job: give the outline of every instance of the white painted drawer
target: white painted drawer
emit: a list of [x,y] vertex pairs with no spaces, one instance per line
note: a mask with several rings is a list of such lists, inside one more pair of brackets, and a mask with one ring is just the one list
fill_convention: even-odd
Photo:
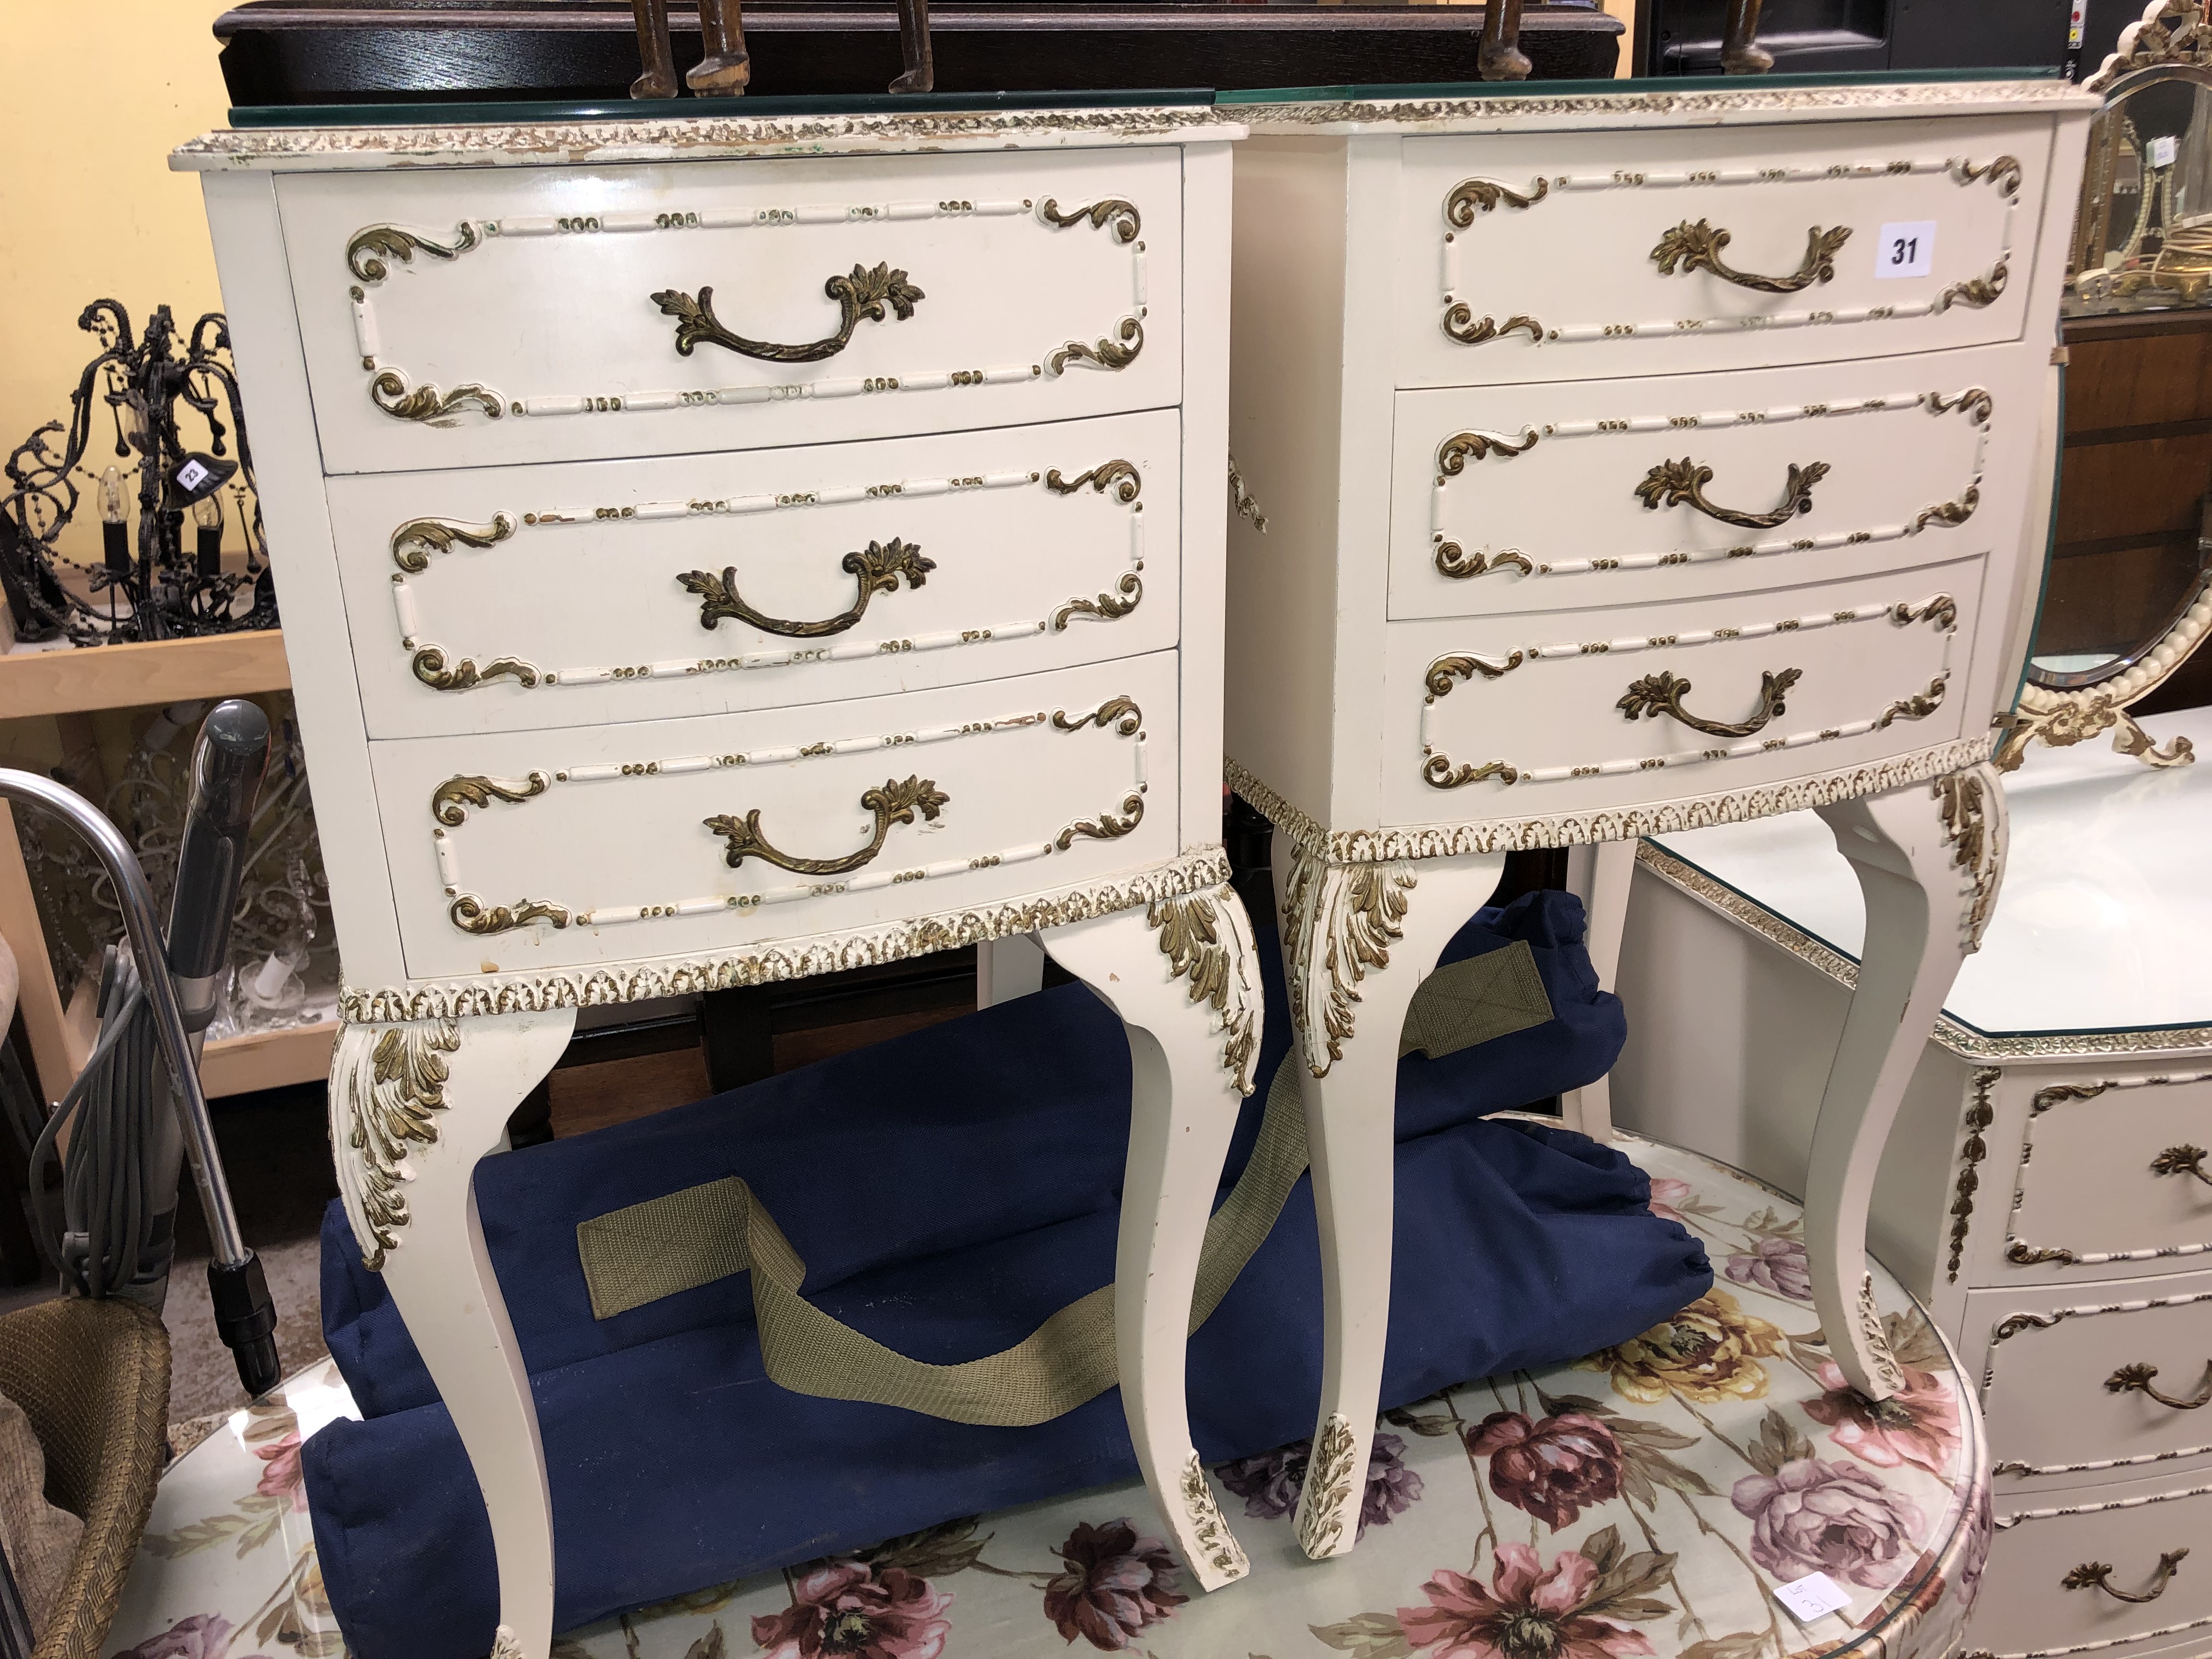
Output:
[[[1180,394],[1181,161],[1176,150],[1121,149],[1034,155],[774,160],[626,167],[283,177],[276,181],[326,471],[337,472],[717,450],[1061,419],[1177,403]],[[679,341],[679,310],[705,303],[720,330]]]
[[[1988,1653],[2002,1659],[2095,1651],[2203,1653],[2212,1645],[2212,1573],[2205,1571],[2205,1540],[2212,1534],[2212,1489],[2134,1483],[2088,1489],[2040,1511],[2028,1504],[2000,1505],[1990,1557],[1969,1627],[1966,1656]],[[2191,1553],[2154,1600],[2130,1605],[2091,1583],[2065,1587],[2078,1569],[2106,1567],[2112,1588],[2141,1596],[2158,1584],[2160,1557],[2179,1549]],[[2198,1638],[2168,1649],[2166,1644],[2190,1633]]]
[[410,737],[641,720],[828,701],[1017,675],[1162,649],[1177,643],[1180,415],[1173,409],[1085,422],[893,441],[641,460],[337,478],[329,486],[349,617],[371,737]]
[[2172,1258],[2204,1256],[2212,1248],[2212,1073],[2180,1067],[2162,1071],[2139,1065],[2117,1065],[2081,1082],[2041,1088],[2032,1098],[2012,1208],[2007,1218],[2004,1262],[2008,1278],[2098,1279],[2158,1271]]
[[2039,411],[2039,370],[2018,349],[1997,347],[1943,355],[1692,377],[1401,392],[1395,405],[1389,615],[1395,618],[1625,605],[1862,574],[2011,546],[2018,541],[2024,477],[1984,477],[1992,458],[2016,474],[2033,448],[2005,436],[2029,432]]
[[[1984,562],[1971,559],[1844,581],[1632,608],[1388,624],[1382,810],[1385,824],[1542,817],[1764,785],[1939,744],[1960,736],[1963,710],[1950,692],[1965,683]],[[1699,729],[1696,721],[1742,727],[1739,733]]]
[[1969,1341],[1988,1339],[1984,1405],[1996,1460],[1996,1483],[2000,1492],[2077,1486],[2154,1474],[2169,1483],[2186,1481],[2212,1463],[2212,1404],[2188,1409],[2212,1380],[2212,1273],[2198,1272],[2144,1279],[1969,1292],[1960,1329]]
[[[1404,142],[1395,358],[1401,386],[1525,382],[1857,359],[2018,337],[2051,139],[2047,117],[1990,117],[1607,132],[1416,137]],[[1791,288],[1774,293],[1725,279],[1715,268]],[[1899,238],[1926,242],[1902,268],[1893,264]],[[1876,273],[1926,264],[1927,275],[1886,279]]]
[[[973,686],[793,708],[571,730],[378,742],[369,747],[408,975],[417,978],[540,969],[731,950],[1009,898],[1164,861],[1178,851],[1176,653]],[[730,866],[750,814],[760,850]]]

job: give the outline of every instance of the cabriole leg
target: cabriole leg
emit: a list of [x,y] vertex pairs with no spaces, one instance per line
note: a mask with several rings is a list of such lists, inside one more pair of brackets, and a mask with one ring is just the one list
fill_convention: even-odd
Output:
[[[1586,949],[1601,990],[1614,989],[1638,842],[1633,838],[1574,848],[1570,853],[1569,886],[1583,902],[1587,921]],[[1565,1125],[1603,1143],[1611,1139],[1609,1075],[1562,1096],[1562,1115]]]
[[1882,1331],[1866,1265],[1866,1228],[1872,1189],[1890,1127],[1965,956],[1977,949],[2001,879],[2006,833],[2004,799],[1995,772],[1985,764],[1937,780],[1819,809],[1860,881],[1867,922],[1858,980],[1820,1105],[1811,1151],[1805,1218],[1814,1298],[1831,1352],[1851,1387],[1871,1400],[1898,1393],[1905,1380]]
[[330,1093],[331,1133],[342,1195],[367,1266],[381,1273],[466,1448],[489,1514],[499,1579],[500,1620],[493,1659],[549,1659],[552,1637],[554,1565],[551,1511],[543,1449],[526,1370],[484,1243],[471,1177],[479,1159],[502,1146],[507,1116],[558,1060],[574,1027],[574,1010],[550,1012],[345,1027],[334,1050]]
[[1133,1066],[1132,1125],[1117,1249],[1115,1301],[1117,1364],[1127,1423],[1144,1479],[1202,1589],[1212,1590],[1246,1575],[1249,1562],[1224,1522],[1190,1438],[1185,1388],[1186,1352],[1195,1280],[1208,1218],[1243,1097],[1252,1090],[1263,1004],[1249,922],[1234,892],[1226,886],[1052,929],[1040,936],[1045,950],[1110,1006],[1125,1024]]
[[1408,1005],[1449,940],[1495,890],[1505,855],[1485,853],[1422,861],[1335,866],[1308,856],[1278,829],[1273,860],[1296,1052],[1310,1150],[1322,1261],[1324,1317],[1322,1400],[1296,1526],[1300,1546],[1316,1560],[1349,1552],[1354,1543],[1380,1390],[1389,1308],[1394,1200],[1395,1083],[1400,1040]]

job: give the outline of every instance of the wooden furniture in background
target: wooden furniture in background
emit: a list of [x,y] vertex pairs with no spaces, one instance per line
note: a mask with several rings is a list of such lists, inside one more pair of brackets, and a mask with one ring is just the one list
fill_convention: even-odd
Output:
[[[290,682],[281,633],[272,630],[186,640],[0,653],[0,719],[83,717],[95,711],[251,695],[287,689]],[[97,1033],[89,994],[57,983],[9,805],[0,801],[0,934],[13,945],[22,970],[21,1013],[42,1098],[57,1101],[81,1071]],[[331,1021],[293,1029],[246,1033],[208,1042],[201,1074],[210,1098],[312,1080],[325,1074],[337,1024]]]

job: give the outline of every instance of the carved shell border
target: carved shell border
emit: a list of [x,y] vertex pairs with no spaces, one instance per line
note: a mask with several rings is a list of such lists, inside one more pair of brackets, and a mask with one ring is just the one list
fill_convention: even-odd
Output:
[[1231,789],[1268,817],[1310,855],[1334,863],[1368,863],[1585,844],[1680,831],[1768,816],[1851,799],[1962,770],[1988,759],[1996,738],[1986,735],[1958,739],[1882,761],[1759,787],[1655,803],[1526,818],[1496,817],[1463,823],[1332,831],[1283,798],[1233,757],[1224,757],[1224,776]]
[[1191,849],[1169,862],[1114,878],[989,904],[937,912],[869,929],[830,933],[763,945],[756,950],[576,968],[564,972],[488,975],[477,981],[417,982],[392,987],[345,987],[338,1002],[339,1018],[349,1024],[440,1019],[607,1005],[783,981],[893,961],[1057,926],[1220,886],[1231,877],[1226,854],[1217,845]]

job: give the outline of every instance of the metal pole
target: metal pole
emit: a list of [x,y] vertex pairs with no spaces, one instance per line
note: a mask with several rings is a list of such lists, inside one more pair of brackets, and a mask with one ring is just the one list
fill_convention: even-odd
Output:
[[249,1260],[226,1185],[214,1177],[219,1161],[207,1103],[167,957],[164,939],[151,891],[134,853],[108,818],[72,789],[36,774],[0,768],[0,796],[40,806],[65,821],[91,845],[114,884],[141,982],[148,996],[157,1036],[175,1090],[178,1117],[217,1264],[236,1268]]

